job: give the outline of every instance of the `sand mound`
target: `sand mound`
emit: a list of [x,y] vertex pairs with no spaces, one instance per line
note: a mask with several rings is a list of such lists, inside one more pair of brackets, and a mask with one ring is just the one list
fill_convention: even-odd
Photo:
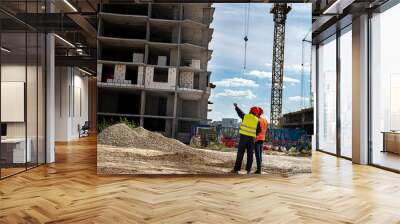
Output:
[[121,123],[120,124],[116,124],[109,127],[104,130],[98,136],[98,143],[101,144],[114,146],[121,147],[129,147],[145,149],[152,149],[170,152],[173,151],[191,150],[192,148],[184,144],[177,140],[165,137],[161,134],[149,131],[141,127],[134,128],[132,129],[125,124]]
[[[220,163],[225,163],[226,158],[216,153],[206,150],[198,149],[188,146],[177,140],[165,137],[161,134],[149,131],[141,127],[133,128],[133,129],[124,124],[116,124],[107,128],[98,135],[98,144],[107,145],[122,148],[129,148],[133,151],[138,151],[132,149],[147,149],[164,153],[159,156],[152,156],[150,151],[144,155],[140,155],[136,153],[129,154],[124,153],[123,157],[132,160],[142,159],[145,160],[163,160],[181,164],[185,163],[192,164],[208,164],[212,161]],[[110,154],[117,154],[117,152],[107,152]]]

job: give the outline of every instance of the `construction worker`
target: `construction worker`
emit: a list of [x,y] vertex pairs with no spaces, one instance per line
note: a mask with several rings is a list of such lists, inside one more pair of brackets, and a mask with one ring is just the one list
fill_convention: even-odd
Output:
[[261,131],[258,115],[259,115],[259,107],[252,107],[249,113],[245,114],[237,105],[235,102],[234,105],[235,109],[238,115],[242,120],[240,127],[239,134],[240,132],[240,137],[237,155],[235,164],[234,168],[230,173],[237,173],[241,170],[242,162],[244,155],[245,151],[247,151],[247,161],[246,168],[248,175],[251,171],[253,160],[253,153],[256,135]]
[[263,110],[260,106],[259,108],[259,113],[258,118],[259,116],[259,121],[261,129],[261,131],[257,134],[255,144],[255,153],[257,168],[255,172],[253,173],[257,174],[261,174],[262,168],[262,156],[263,146],[267,132],[267,121],[265,117],[263,115]]

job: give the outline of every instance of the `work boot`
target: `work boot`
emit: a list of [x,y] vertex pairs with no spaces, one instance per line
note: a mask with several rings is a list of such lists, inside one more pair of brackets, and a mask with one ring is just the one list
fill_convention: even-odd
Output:
[[233,170],[230,171],[231,174],[239,174],[239,171],[233,169]]
[[257,170],[252,174],[261,174],[261,170]]

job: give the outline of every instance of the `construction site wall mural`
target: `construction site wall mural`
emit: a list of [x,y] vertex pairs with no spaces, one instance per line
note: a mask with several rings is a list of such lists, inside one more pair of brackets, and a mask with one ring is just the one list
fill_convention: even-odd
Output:
[[100,175],[112,175],[116,174],[135,175],[162,174],[293,175],[311,172],[311,148],[314,132],[311,69],[311,4],[261,3],[184,3],[171,4],[129,3],[121,4],[103,4],[99,13],[98,60],[98,126],[97,168]]

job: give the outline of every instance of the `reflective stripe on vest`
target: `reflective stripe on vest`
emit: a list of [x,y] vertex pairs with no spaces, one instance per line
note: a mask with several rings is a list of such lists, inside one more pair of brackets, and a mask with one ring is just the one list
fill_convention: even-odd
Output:
[[259,132],[256,138],[256,141],[263,140],[261,141],[265,140],[265,139],[267,132],[267,122],[265,118],[264,117],[260,117],[259,119],[261,128],[261,132]]
[[258,118],[255,116],[251,114],[246,114],[244,117],[242,122],[240,126],[240,130],[239,133],[244,135],[252,137],[256,137],[256,133],[258,121]]

